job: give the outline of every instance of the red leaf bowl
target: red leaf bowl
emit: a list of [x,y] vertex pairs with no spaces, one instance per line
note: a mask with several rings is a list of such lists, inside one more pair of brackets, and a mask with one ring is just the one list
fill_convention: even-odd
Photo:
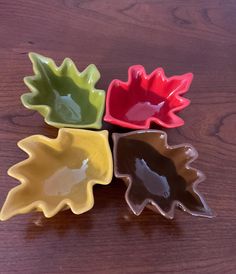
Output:
[[135,129],[149,129],[152,121],[153,122],[165,128],[173,128],[181,126],[184,124],[184,120],[177,116],[176,113],[189,105],[190,100],[182,97],[181,95],[187,92],[193,79],[193,73],[188,73],[177,76],[173,76],[169,78],[166,77],[163,68],[156,68],[151,74],[147,75],[143,66],[139,65],[134,65],[129,68],[128,73],[128,81],[125,82],[115,79],[110,83],[107,94],[106,103],[106,113],[104,120],[110,123],[123,127]]

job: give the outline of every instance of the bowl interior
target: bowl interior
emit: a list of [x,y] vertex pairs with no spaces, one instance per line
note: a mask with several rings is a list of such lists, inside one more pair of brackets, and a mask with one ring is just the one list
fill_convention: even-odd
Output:
[[103,103],[103,97],[97,92],[90,91],[86,84],[81,83],[77,83],[69,76],[61,74],[57,74],[48,67],[44,67],[44,71],[47,80],[38,79],[36,78],[29,80],[33,85],[36,89],[40,91],[37,95],[30,94],[26,94],[25,97],[29,105],[46,105],[50,107],[51,111],[49,119],[55,122],[61,123],[78,124],[91,124],[95,122],[98,114],[98,110]]
[[130,188],[129,197],[130,201],[138,207],[141,205],[146,198],[152,199],[154,201],[166,212],[170,210],[172,202],[176,200],[180,201],[183,204],[191,211],[206,211],[198,195],[188,190],[188,186],[190,185],[198,179],[198,175],[196,170],[184,167],[185,165],[193,155],[189,151],[189,147],[185,146],[168,150],[165,145],[165,141],[161,133],[150,133],[128,135],[120,138],[118,140],[116,151],[116,169],[119,174],[128,174],[132,179],[132,187]]
[[151,79],[150,80],[138,78],[136,81],[132,81],[132,83],[128,86],[124,83],[115,83],[112,87],[110,101],[110,112],[111,116],[119,120],[134,123],[138,125],[143,125],[149,117],[154,117],[166,122],[166,123],[170,123],[172,121],[172,117],[169,114],[170,109],[181,106],[181,99],[171,96],[172,91],[176,89],[180,84],[180,80],[170,80],[172,81]]

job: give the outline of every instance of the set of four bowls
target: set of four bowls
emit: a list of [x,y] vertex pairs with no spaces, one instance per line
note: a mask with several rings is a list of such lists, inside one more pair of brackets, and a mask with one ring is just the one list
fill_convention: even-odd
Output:
[[[166,78],[163,69],[158,68],[148,75],[142,65],[131,66],[128,71],[128,82],[123,82],[116,79],[111,82],[107,92],[94,88],[101,75],[95,65],[91,64],[84,71],[79,72],[71,59],[66,58],[58,68],[53,60],[35,53],[29,53],[32,62],[35,75],[23,78],[31,93],[22,94],[21,100],[24,106],[32,110],[38,111],[44,118],[46,123],[59,129],[58,136],[54,139],[39,135],[30,136],[18,142],[18,146],[28,154],[28,158],[10,168],[7,174],[20,181],[19,185],[10,190],[0,213],[0,220],[6,220],[18,214],[22,214],[37,210],[43,212],[46,217],[51,217],[62,210],[69,209],[76,214],[81,214],[91,209],[94,204],[93,188],[95,184],[107,185],[112,181],[114,165],[114,175],[124,181],[127,186],[125,197],[127,203],[134,214],[138,215],[147,207],[170,219],[174,218],[174,209],[178,207],[195,216],[213,217],[213,213],[197,189],[197,184],[205,179],[202,172],[189,166],[199,155],[192,145],[186,144],[171,146],[167,144],[167,134],[163,131],[150,129],[152,122],[164,128],[173,128],[181,126],[185,122],[175,114],[190,104],[188,100],[181,96],[188,91],[193,77],[192,73]],[[108,141],[108,130],[90,130],[102,128],[102,119],[109,123],[133,130],[127,133],[113,133],[113,154]],[[103,119],[105,104],[106,111]]]

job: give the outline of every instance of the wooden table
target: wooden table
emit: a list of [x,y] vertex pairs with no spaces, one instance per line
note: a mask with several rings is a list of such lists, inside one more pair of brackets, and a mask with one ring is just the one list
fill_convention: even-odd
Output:
[[[103,273],[107,274],[114,273],[236,273],[236,179],[236,4],[236,0],[210,0],[206,1],[182,0],[121,0],[117,1],[99,0],[59,0],[44,1],[17,0],[0,0],[0,161],[1,167],[0,200],[1,206],[9,190],[18,183],[7,175],[7,169],[16,162],[23,160],[26,156],[16,145],[16,141],[33,134],[43,134],[50,137],[57,136],[57,130],[45,124],[39,114],[24,108],[20,101],[20,95],[28,90],[21,79],[25,76],[32,74],[32,68],[26,53],[33,51],[52,57],[59,63],[67,56],[71,57],[81,70],[91,63],[95,63],[101,72],[102,78],[98,86],[105,89],[113,78],[127,79],[127,68],[133,64],[143,64],[148,72],[159,66],[164,68],[168,76],[185,73],[190,71],[194,73],[194,81],[187,96],[193,103],[179,115],[187,122],[183,127],[167,130],[170,144],[188,142],[194,145],[199,152],[199,158],[193,165],[204,172],[208,178],[199,187],[209,204],[218,213],[215,219],[196,218],[177,210],[175,220],[170,221],[146,209],[139,218],[130,213],[124,199],[125,187],[121,180],[115,180],[107,187],[95,187],[95,206],[91,211],[79,216],[74,215],[69,211],[61,213],[50,219],[46,219],[39,213],[18,216],[0,224],[0,274],[21,273]],[[105,126],[113,131],[121,131],[118,127]]]

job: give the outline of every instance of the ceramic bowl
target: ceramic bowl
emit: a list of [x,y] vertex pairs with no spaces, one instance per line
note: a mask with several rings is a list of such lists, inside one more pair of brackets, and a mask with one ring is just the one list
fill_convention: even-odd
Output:
[[179,127],[183,125],[184,121],[179,117],[174,114],[189,105],[190,101],[187,99],[180,96],[188,91],[193,77],[192,73],[188,73],[180,76],[166,77],[162,68],[158,68],[149,75],[147,75],[144,68],[140,65],[130,66],[129,70],[127,83],[116,79],[112,81],[108,89],[106,101],[106,113],[104,120],[110,123],[119,125],[123,127],[135,129],[149,129],[152,122],[164,127],[169,128]]
[[206,203],[203,197],[196,188],[198,184],[205,179],[203,173],[189,166],[198,156],[197,152],[190,144],[184,144],[173,146],[167,145],[167,135],[163,131],[153,130],[138,131],[122,134],[113,133],[114,149],[114,172],[115,176],[124,180],[128,187],[125,196],[127,202],[134,214],[139,215],[143,210],[147,206],[153,210],[157,211],[165,217],[171,219],[174,217],[174,208],[178,207],[194,216],[213,217],[214,215]]
[[80,73],[71,59],[67,58],[65,59],[60,67],[57,67],[53,60],[38,54],[30,53],[29,56],[32,62],[35,75],[23,78],[26,85],[27,85],[31,92],[22,95],[21,100],[24,106],[30,109],[38,111],[45,119],[46,123],[55,127],[94,128],[101,128],[101,122],[104,110],[105,100],[105,91],[96,89],[95,85],[100,78],[100,74],[95,65],[91,64],[84,71]]
[[93,207],[94,201],[92,187],[96,184],[106,185],[111,182],[113,171],[112,157],[108,141],[108,131],[102,131],[95,132],[86,130],[74,129],[60,129],[57,139],[51,139],[41,135],[34,135],[20,141],[17,145],[30,156],[29,158],[17,164],[9,169],[8,174],[20,181],[21,184],[12,189],[9,193],[0,214],[0,219],[5,220],[10,218],[15,215],[29,212],[35,210],[43,212],[46,217],[51,217],[61,210],[69,208],[76,214],[80,214],[87,211]]

